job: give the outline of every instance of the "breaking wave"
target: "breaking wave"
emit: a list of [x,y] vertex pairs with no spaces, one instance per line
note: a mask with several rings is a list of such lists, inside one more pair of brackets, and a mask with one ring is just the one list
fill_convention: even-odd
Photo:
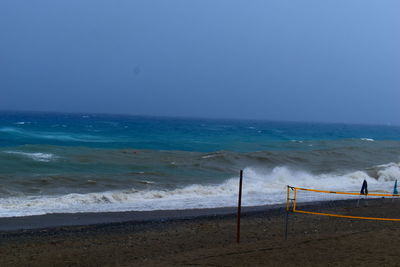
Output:
[[[125,190],[120,190],[81,194],[72,193],[64,195],[28,196],[9,197],[0,199],[0,217],[23,216],[56,213],[96,212],[117,211],[139,211],[185,209],[224,207],[236,206],[238,185],[238,177],[233,177],[219,184],[210,184],[206,185],[196,184],[168,190],[139,190],[132,188]],[[379,176],[374,178],[364,171],[357,171],[344,174],[336,174],[332,173],[316,175],[303,171],[297,171],[284,166],[276,167],[272,169],[263,169],[248,168],[244,169],[243,193],[243,206],[271,205],[285,202],[285,185],[329,190],[358,192],[364,179],[368,181],[370,191],[391,192],[393,185],[393,181],[400,177],[400,163],[390,163],[385,165],[374,166],[374,170]]]

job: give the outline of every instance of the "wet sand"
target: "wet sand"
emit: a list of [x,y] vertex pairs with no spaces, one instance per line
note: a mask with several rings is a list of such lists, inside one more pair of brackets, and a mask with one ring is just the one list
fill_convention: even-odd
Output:
[[[288,240],[284,240],[284,209],[277,207],[270,208],[261,207],[244,211],[242,219],[241,244],[236,244],[236,218],[232,209],[215,210],[208,210],[203,214],[198,210],[191,211],[186,214],[182,211],[170,211],[176,216],[155,212],[149,217],[136,216],[134,220],[128,216],[123,220],[105,223],[87,225],[90,220],[81,220],[82,226],[67,221],[78,215],[58,215],[64,218],[64,224],[42,222],[47,228],[39,228],[18,230],[17,222],[21,223],[21,218],[10,218],[5,221],[0,220],[0,224],[16,222],[14,226],[0,232],[0,266],[279,266],[326,266],[352,266],[356,265],[367,266],[394,266],[400,264],[400,222],[373,221],[338,218],[300,214],[289,214]],[[400,218],[400,201],[378,200],[357,207],[352,203],[344,204],[340,207],[333,207],[334,211],[367,216]],[[39,218],[46,220],[56,215],[46,215]]]

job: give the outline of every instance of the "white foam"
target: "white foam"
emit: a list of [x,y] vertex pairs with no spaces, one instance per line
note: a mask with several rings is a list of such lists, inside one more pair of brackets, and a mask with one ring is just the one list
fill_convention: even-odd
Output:
[[155,182],[147,180],[143,180],[138,182],[141,182],[139,183],[146,184],[155,184]]
[[44,162],[48,162],[53,160],[57,158],[54,154],[49,153],[33,152],[35,153],[30,152],[12,151],[4,151],[4,153],[19,155],[25,157],[29,158],[35,161]]
[[212,154],[210,155],[206,155],[201,157],[202,159],[213,158],[218,156],[219,155]]
[[[93,212],[108,211],[127,211],[134,210],[138,211],[184,209],[223,207],[235,206],[237,202],[238,177],[234,177],[220,184],[210,185],[195,184],[182,188],[171,190],[152,190],[140,191],[133,188],[125,190],[83,194],[71,194],[55,196],[32,196],[4,198],[0,199],[0,217],[21,216],[55,213]],[[285,202],[286,185],[327,190],[358,192],[364,179],[368,182],[370,191],[391,192],[396,175],[400,173],[399,164],[393,163],[381,168],[379,180],[369,177],[367,173],[360,171],[353,172],[343,175],[328,174],[316,175],[305,172],[292,170],[286,167],[278,167],[268,170],[249,168],[244,169],[243,194],[242,202],[244,206],[271,205]],[[317,195],[313,200],[319,199]]]
[[361,138],[362,141],[367,141],[371,142],[376,141],[374,139],[370,138]]
[[385,182],[389,181],[393,181],[397,179],[400,179],[400,164],[398,163],[391,163],[387,164],[378,166],[380,168],[377,173],[378,173],[378,180],[381,181]]

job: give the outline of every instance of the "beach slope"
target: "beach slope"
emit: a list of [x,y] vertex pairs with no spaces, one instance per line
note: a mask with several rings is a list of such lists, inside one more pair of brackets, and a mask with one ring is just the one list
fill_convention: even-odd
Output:
[[[400,262],[399,246],[400,223],[349,219],[297,214],[291,214],[289,218],[289,233],[288,240],[284,240],[284,214],[283,209],[277,208],[273,210],[245,212],[242,219],[242,227],[241,244],[236,244],[236,219],[234,214],[225,214],[189,217],[164,220],[159,218],[150,220],[118,222],[102,224],[5,231],[1,231],[0,246],[0,266],[279,266],[327,266],[350,266],[354,265],[371,266],[383,265],[394,266]],[[366,215],[377,214],[389,214],[400,219],[400,203],[386,200],[359,207],[346,207],[347,212],[353,209],[364,210]]]

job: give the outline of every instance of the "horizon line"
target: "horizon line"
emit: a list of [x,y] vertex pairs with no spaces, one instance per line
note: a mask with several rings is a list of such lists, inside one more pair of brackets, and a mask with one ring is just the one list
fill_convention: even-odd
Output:
[[171,115],[154,115],[142,114],[122,113],[118,112],[114,113],[100,112],[88,111],[90,112],[74,111],[65,111],[43,110],[20,110],[4,109],[0,109],[0,113],[6,112],[13,113],[11,112],[20,113],[48,113],[59,114],[82,115],[92,115],[115,116],[140,117],[156,118],[173,119],[181,119],[204,120],[212,120],[219,121],[223,120],[240,121],[270,122],[277,123],[292,123],[317,124],[348,125],[371,126],[375,126],[396,127],[400,126],[400,125],[396,124],[388,123],[377,123],[355,122],[332,122],[297,120],[289,120],[285,119],[281,120],[275,119],[245,118],[222,117],[214,118],[195,116]]

